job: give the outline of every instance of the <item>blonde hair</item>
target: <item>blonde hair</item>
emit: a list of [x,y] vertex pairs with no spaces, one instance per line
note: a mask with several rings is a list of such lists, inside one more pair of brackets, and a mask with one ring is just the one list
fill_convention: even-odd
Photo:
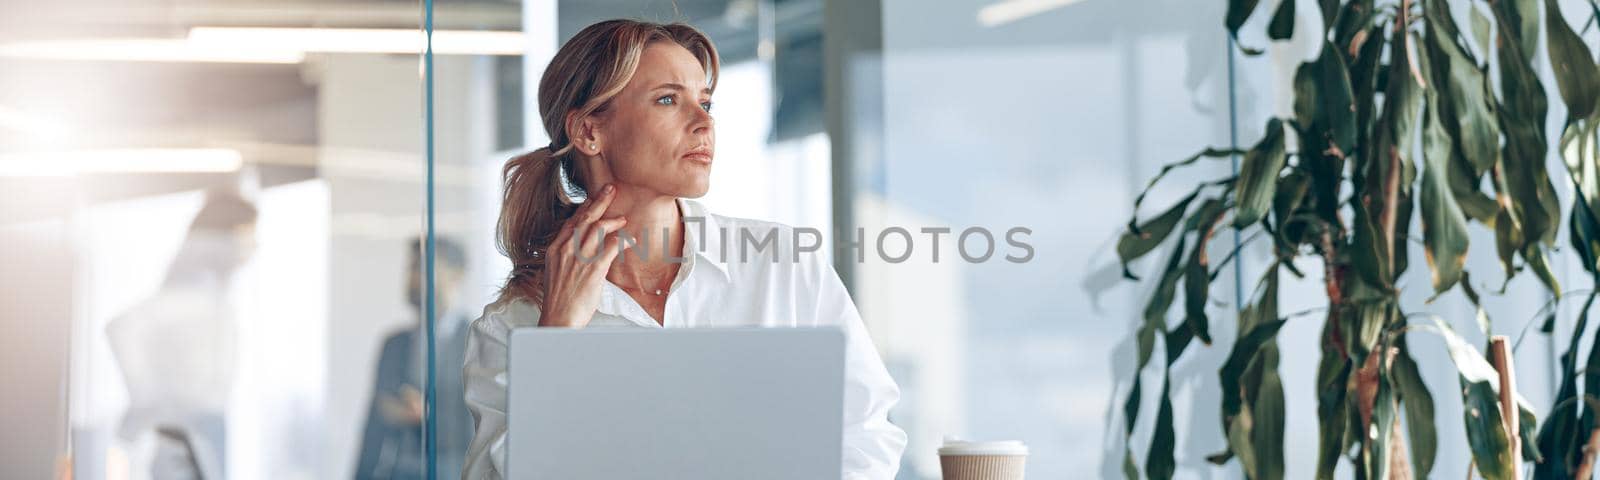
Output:
[[540,116],[551,145],[508,159],[503,169],[503,199],[497,226],[498,249],[511,260],[512,270],[500,292],[500,300],[517,297],[543,302],[543,273],[547,259],[545,254],[562,226],[578,208],[571,198],[586,195],[587,168],[581,168],[567,132],[569,114],[577,120],[608,109],[610,101],[626,86],[636,72],[645,47],[655,42],[670,41],[694,53],[708,74],[708,86],[714,90],[721,63],[715,46],[700,30],[683,23],[666,24],[624,19],[603,21],[584,28],[561,47],[545,70],[539,83],[538,98]]

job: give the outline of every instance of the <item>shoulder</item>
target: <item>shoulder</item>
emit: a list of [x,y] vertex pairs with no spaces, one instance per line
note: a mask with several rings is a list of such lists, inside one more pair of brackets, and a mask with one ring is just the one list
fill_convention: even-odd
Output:
[[414,336],[414,329],[410,328],[403,328],[395,331],[386,337],[383,345],[383,349],[386,354],[397,353],[408,350],[412,344]]
[[485,306],[482,313],[478,318],[471,322],[470,335],[481,339],[486,337],[502,342],[509,336],[511,329],[527,326],[537,326],[540,316],[538,308],[525,298],[517,297],[511,297],[496,301]]

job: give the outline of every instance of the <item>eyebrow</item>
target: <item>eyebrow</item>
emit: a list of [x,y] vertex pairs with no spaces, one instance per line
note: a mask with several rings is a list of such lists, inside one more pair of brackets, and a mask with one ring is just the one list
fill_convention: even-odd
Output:
[[[681,84],[668,82],[658,85],[651,90],[661,89],[664,88],[681,91],[686,91],[689,89]],[[713,91],[709,88],[703,88],[701,92],[706,95],[711,95]]]

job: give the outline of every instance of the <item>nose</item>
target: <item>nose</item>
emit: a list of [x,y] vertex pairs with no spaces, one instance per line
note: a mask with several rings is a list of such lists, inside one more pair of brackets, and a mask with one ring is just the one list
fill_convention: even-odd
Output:
[[692,134],[707,134],[711,133],[715,123],[714,118],[710,113],[696,104],[691,107],[693,118],[690,126]]

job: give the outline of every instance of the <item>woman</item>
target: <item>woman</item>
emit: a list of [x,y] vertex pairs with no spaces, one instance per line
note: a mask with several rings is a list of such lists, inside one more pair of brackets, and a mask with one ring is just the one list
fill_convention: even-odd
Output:
[[[507,339],[513,327],[581,327],[590,326],[664,328],[740,326],[843,326],[848,338],[843,454],[844,479],[887,480],[894,477],[906,439],[904,432],[887,421],[887,413],[900,396],[863,327],[857,311],[832,268],[812,254],[796,256],[791,228],[779,224],[709,214],[694,200],[708,192],[715,134],[710,101],[720,66],[716,49],[702,33],[688,25],[612,20],[587,27],[562,46],[542,75],[538,107],[551,145],[509,160],[504,169],[504,196],[498,228],[499,246],[514,266],[500,296],[471,327],[465,364],[466,402],[477,422],[464,479],[500,478],[505,464]],[[735,244],[745,230],[759,239],[771,233],[777,240],[776,248],[741,252]],[[640,241],[624,255],[622,236]]]

